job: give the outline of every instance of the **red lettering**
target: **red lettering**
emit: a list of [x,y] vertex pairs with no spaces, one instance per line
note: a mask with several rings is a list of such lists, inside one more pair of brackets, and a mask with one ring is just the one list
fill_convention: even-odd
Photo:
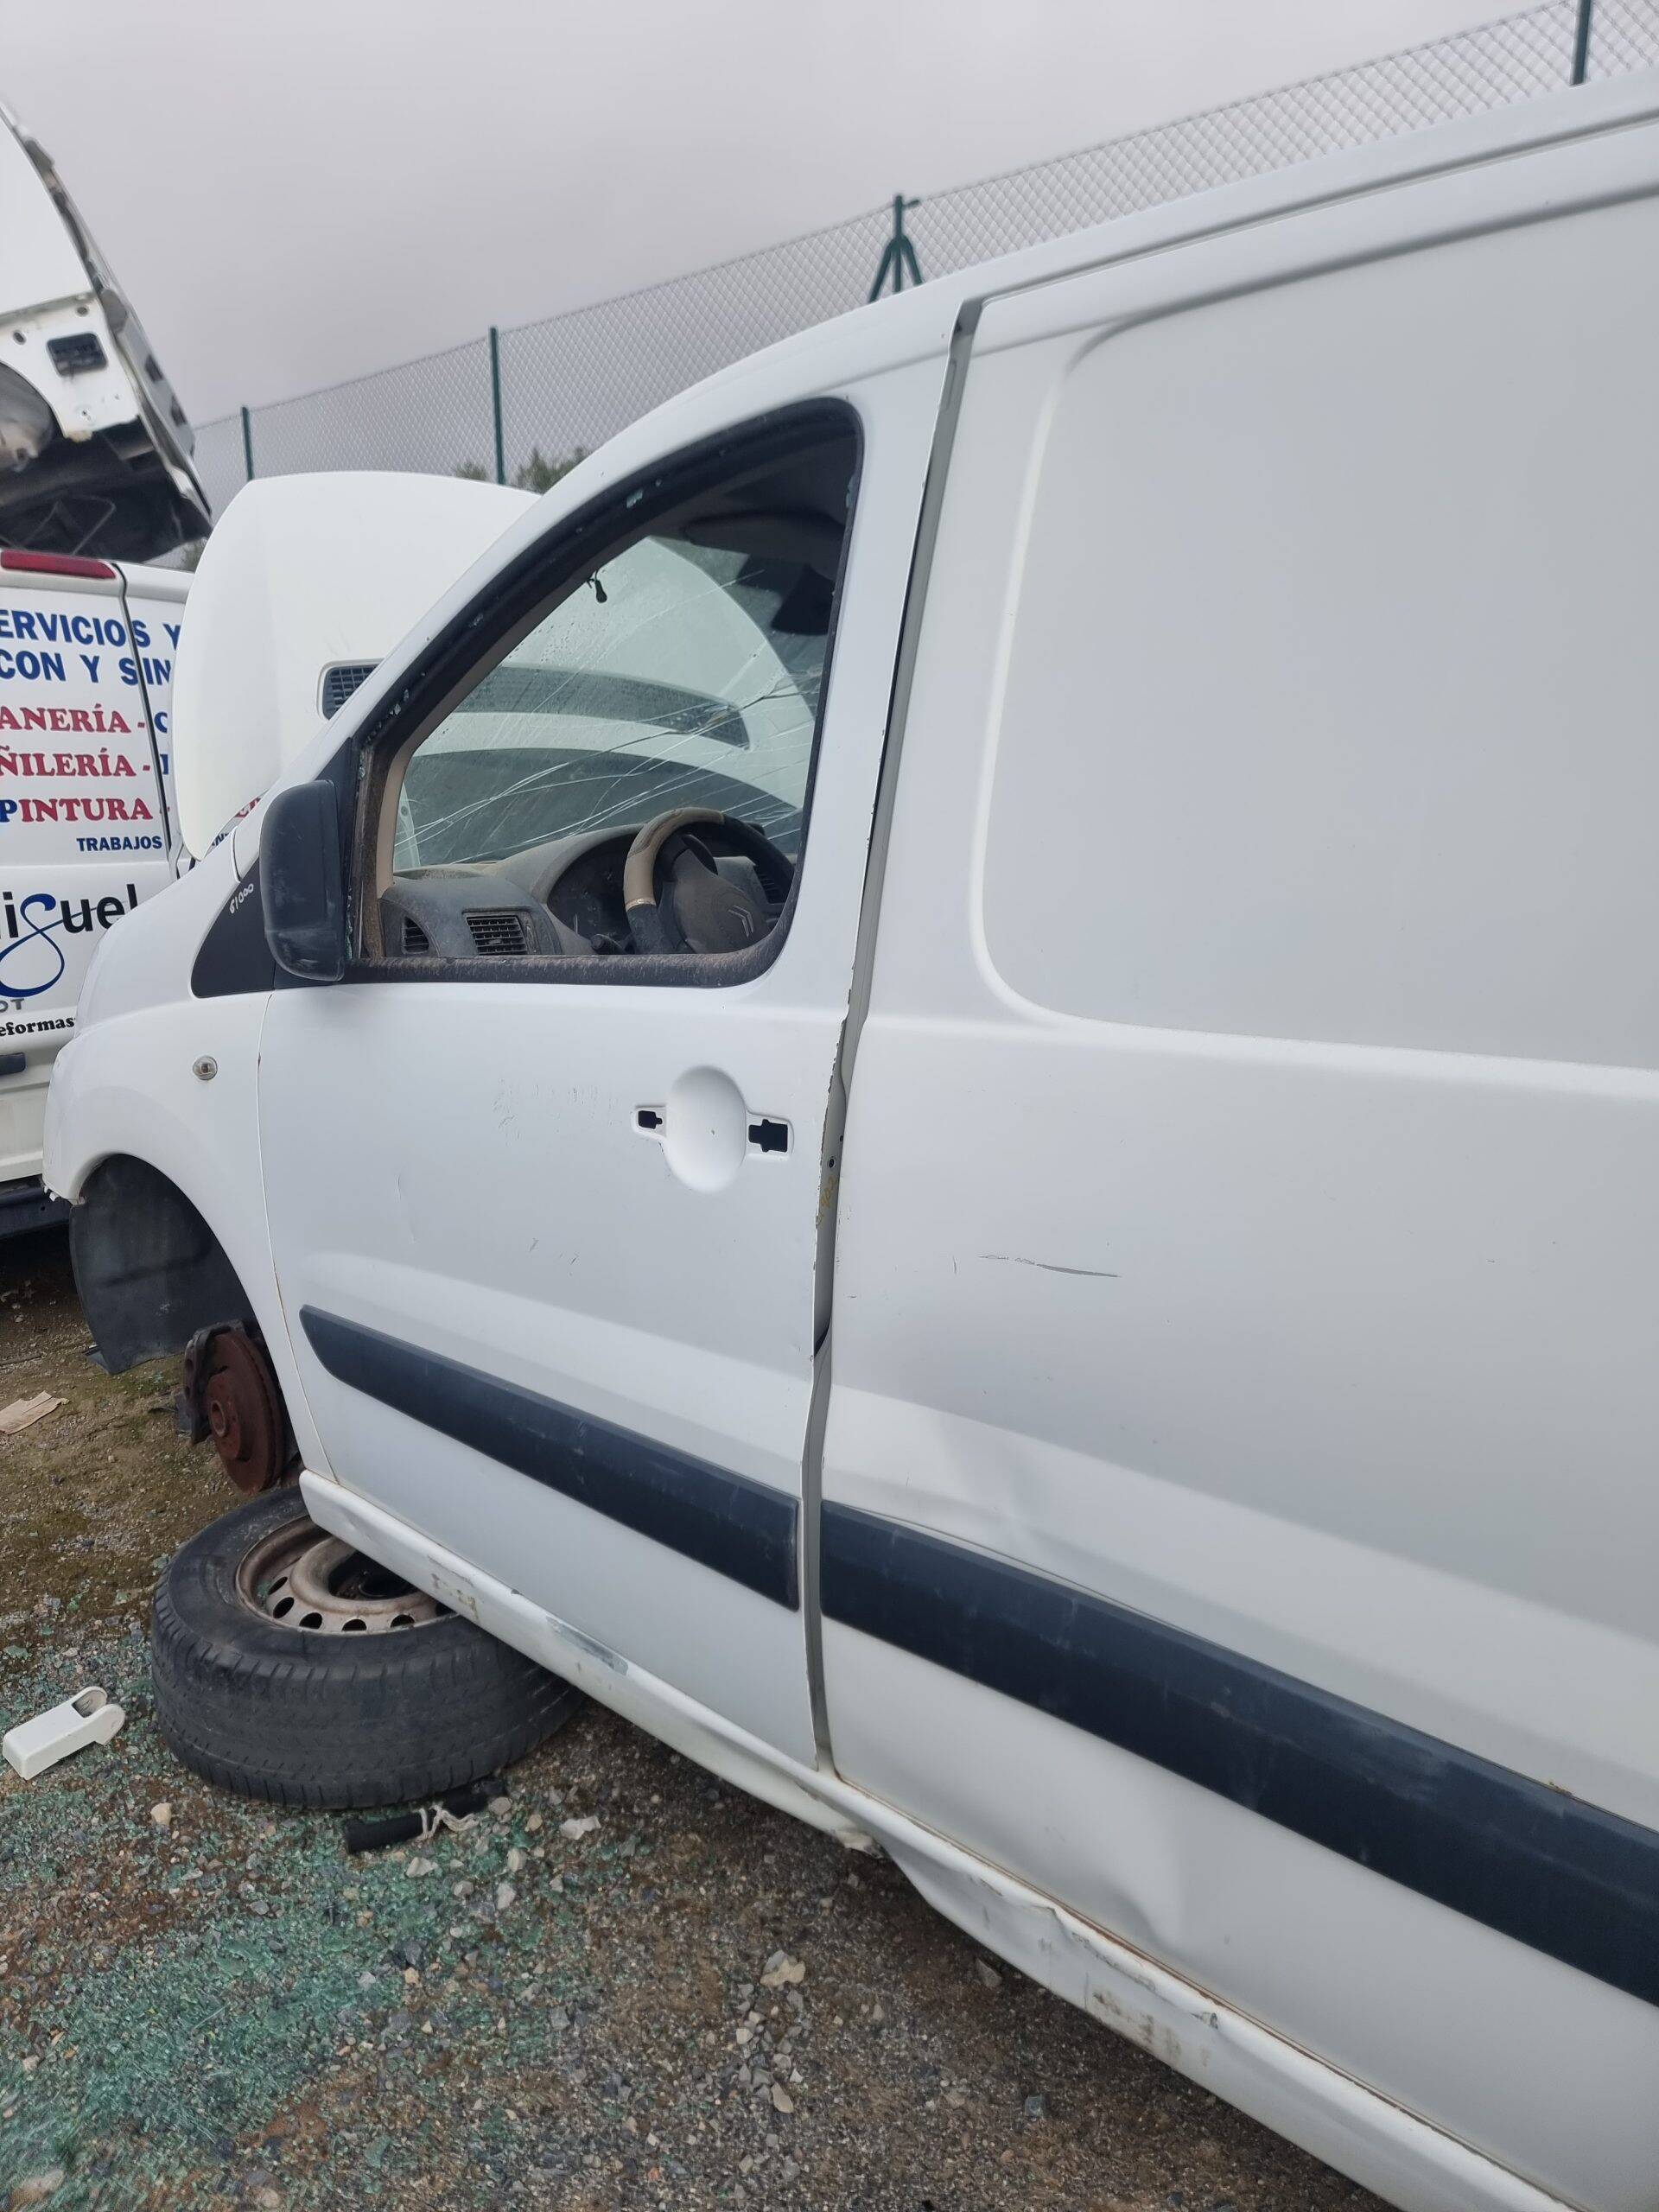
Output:
[[[95,753],[60,752],[52,754],[0,748],[0,777],[60,778],[89,780],[137,778],[142,772],[129,758],[105,751]],[[0,729],[11,711],[0,706]]]

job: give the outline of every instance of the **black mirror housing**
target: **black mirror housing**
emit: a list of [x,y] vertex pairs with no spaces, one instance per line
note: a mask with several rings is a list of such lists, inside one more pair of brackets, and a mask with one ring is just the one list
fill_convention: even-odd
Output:
[[266,940],[275,962],[286,973],[311,982],[334,982],[344,976],[346,956],[346,923],[337,795],[333,783],[321,779],[288,787],[269,801],[259,842],[261,897]]

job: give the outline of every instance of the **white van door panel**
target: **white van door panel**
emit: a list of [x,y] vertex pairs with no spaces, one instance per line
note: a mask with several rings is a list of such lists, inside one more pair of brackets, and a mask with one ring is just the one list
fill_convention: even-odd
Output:
[[[1659,464],[1648,395],[1659,344],[1659,145],[1651,129],[1376,194],[990,303],[976,334],[922,623],[869,1001],[849,1090],[823,1480],[823,1643],[829,1724],[837,1768],[1547,2189],[1602,2212],[1650,2212],[1659,2158],[1659,1616],[1656,1612],[1659,1173],[1659,749],[1652,741]],[[936,886],[926,925],[893,887]]]
[[[938,357],[850,391],[863,448],[795,912],[778,958],[753,980],[725,988],[648,984],[367,981],[274,995],[262,1052],[262,1139],[276,1266],[309,1401],[334,1475],[619,1654],[798,1759],[814,1757],[798,1567],[802,1464],[814,1370],[825,1127],[849,993],[869,829],[905,588],[944,365]],[[448,1407],[418,1420],[391,1402],[412,1388],[430,1403],[435,1376]],[[563,1455],[560,1483],[525,1478],[548,1452]],[[787,1132],[785,1149],[766,1149],[752,1128],[763,1118]],[[683,1514],[665,1541],[660,1516]],[[336,1160],[327,1137],[349,1130]]]

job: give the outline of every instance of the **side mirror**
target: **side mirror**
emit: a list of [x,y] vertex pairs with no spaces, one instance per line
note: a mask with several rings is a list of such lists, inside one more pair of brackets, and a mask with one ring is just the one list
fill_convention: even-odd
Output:
[[346,953],[346,912],[336,791],[331,782],[317,780],[288,787],[269,802],[260,838],[260,882],[265,937],[273,958],[283,970],[308,982],[337,982],[345,973]]

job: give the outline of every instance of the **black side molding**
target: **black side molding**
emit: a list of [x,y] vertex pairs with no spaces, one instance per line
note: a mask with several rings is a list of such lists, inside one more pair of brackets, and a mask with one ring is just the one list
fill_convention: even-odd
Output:
[[798,1609],[796,1500],[770,1488],[439,1355],[309,1306],[302,1309],[301,1322],[321,1363],[336,1380],[791,1610]]
[[820,1536],[823,1614],[1112,1743],[1467,1916],[1649,2003],[1659,2004],[1659,1832],[1598,1808],[1241,1655],[1007,1562],[842,1505],[824,1504]]

